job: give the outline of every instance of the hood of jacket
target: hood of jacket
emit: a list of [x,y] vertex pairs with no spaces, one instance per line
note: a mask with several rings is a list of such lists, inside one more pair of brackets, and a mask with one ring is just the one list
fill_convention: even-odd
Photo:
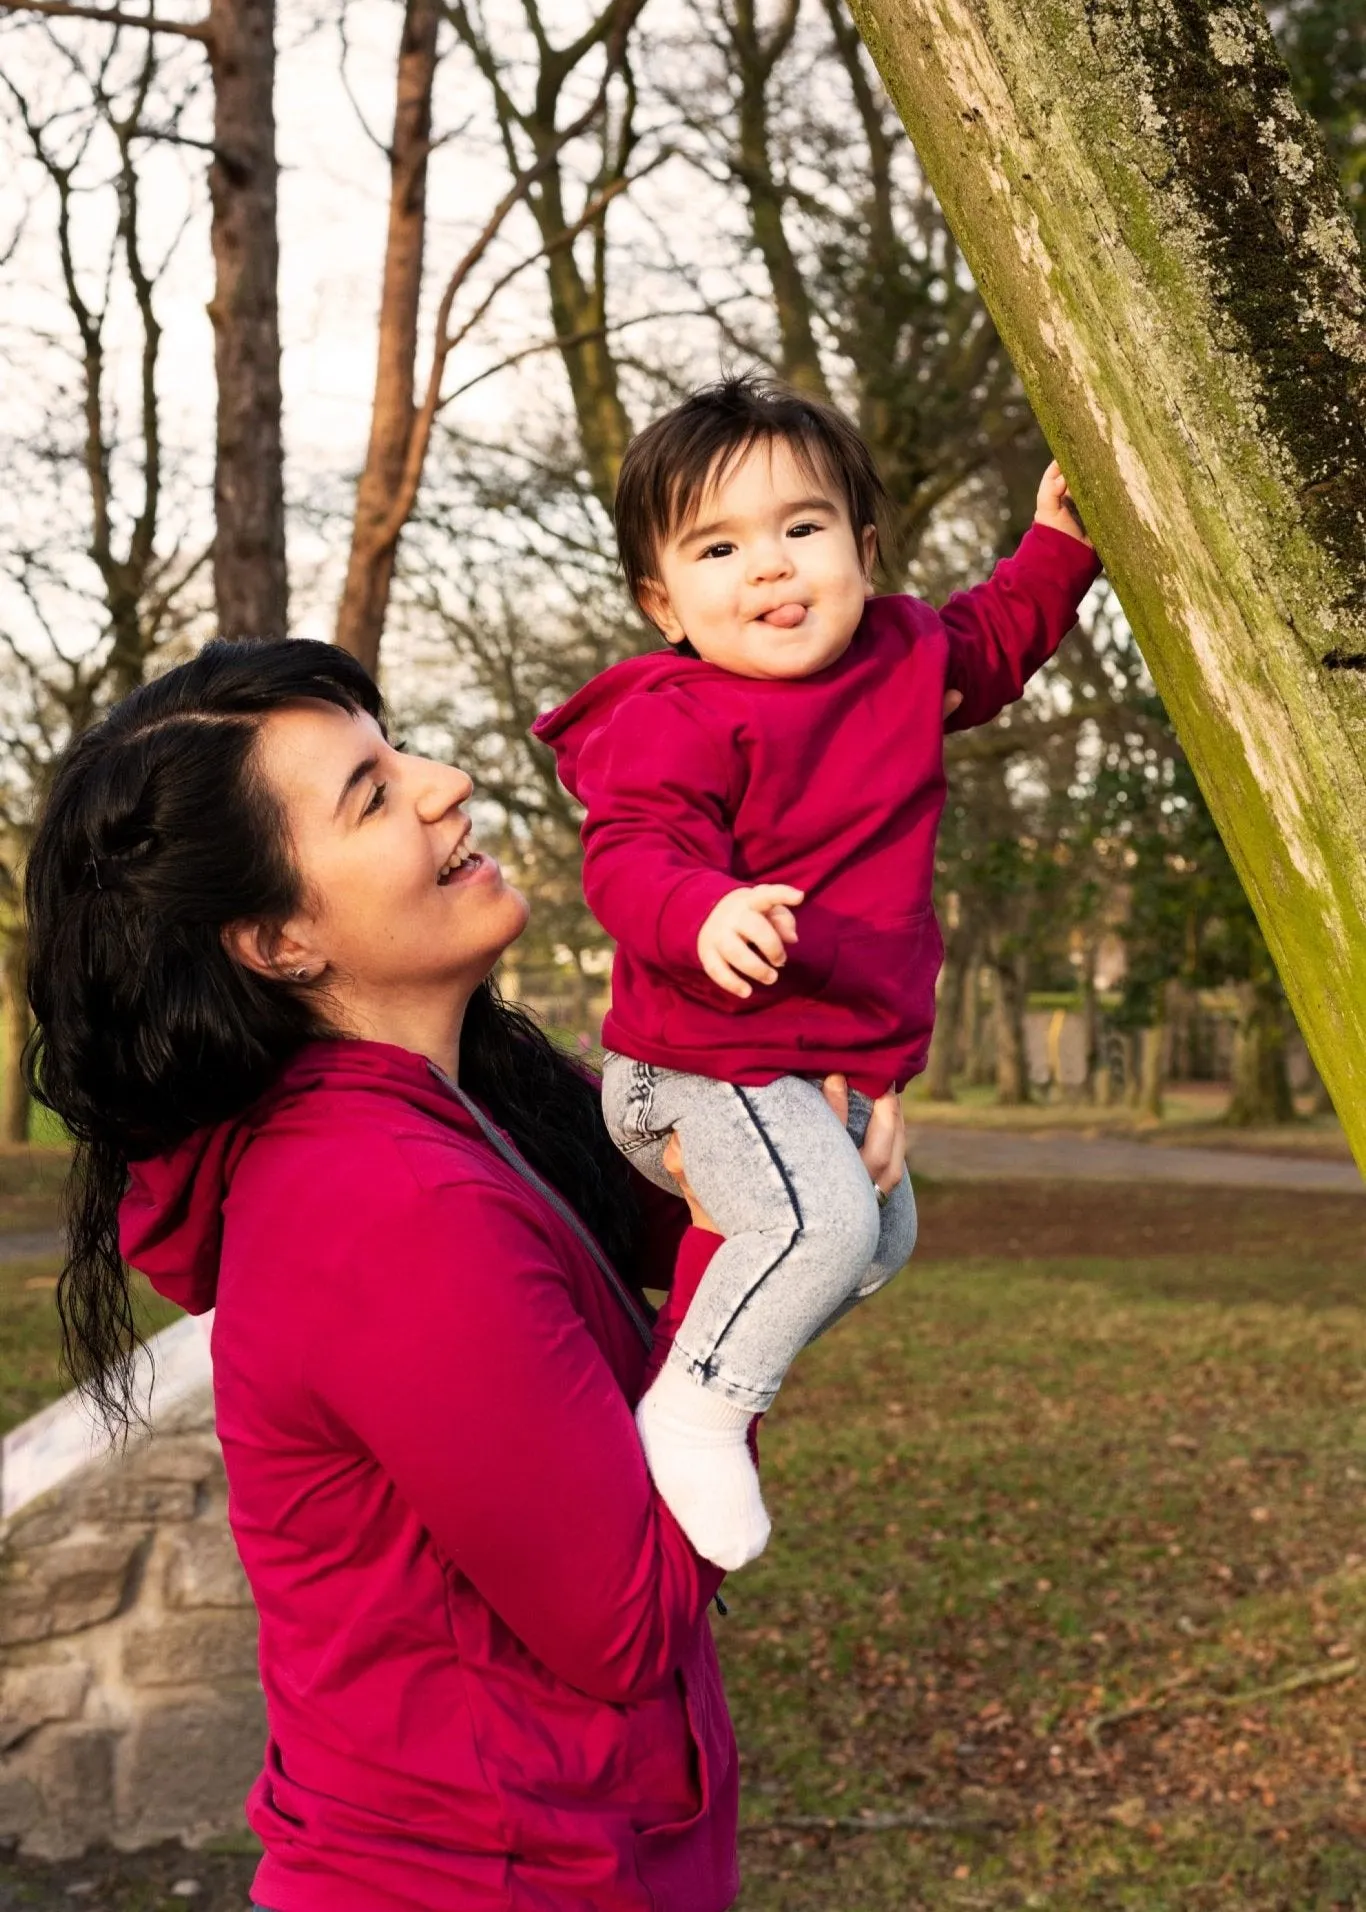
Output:
[[223,1207],[240,1162],[256,1136],[266,1128],[289,1124],[305,1100],[320,1090],[357,1089],[394,1098],[452,1126],[474,1132],[469,1116],[424,1057],[390,1045],[364,1041],[330,1040],[308,1044],[286,1066],[270,1089],[239,1118],[197,1131],[165,1154],[134,1163],[119,1214],[120,1250],[125,1260],[145,1275],[159,1294],[194,1315],[215,1307],[222,1242]]
[[699,673],[718,674],[718,668],[698,659],[679,656],[672,648],[622,660],[592,679],[563,704],[543,714],[532,726],[532,734],[555,752],[559,777],[571,795],[577,796],[577,768],[585,743],[608,721],[620,704],[630,697],[672,687]]

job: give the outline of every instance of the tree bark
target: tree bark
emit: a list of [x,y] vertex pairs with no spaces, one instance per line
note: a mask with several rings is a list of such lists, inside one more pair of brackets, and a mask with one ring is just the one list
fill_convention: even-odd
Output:
[[1025,1032],[1026,982],[1024,964],[1018,959],[1007,959],[994,962],[996,1067],[997,1103],[1004,1106],[1022,1106],[1032,1101]]
[[213,573],[220,634],[230,637],[286,635],[288,602],[285,546],[278,297],[277,173],[273,92],[275,60],[273,0],[210,0],[206,38],[215,92],[215,155],[208,175],[212,207],[211,240],[217,280],[209,311],[214,331],[218,399]]
[[1296,1117],[1287,1069],[1285,1009],[1274,983],[1250,982],[1238,986],[1240,1015],[1235,1037],[1233,1065],[1233,1093],[1223,1120],[1233,1127],[1271,1126],[1293,1121]]
[[0,1145],[21,1146],[28,1143],[30,1100],[22,1069],[22,1053],[32,1026],[26,992],[26,954],[22,935],[17,933],[5,939],[0,967],[0,1083]]
[[1366,861],[1360,831],[1366,796],[1366,289],[1357,238],[1317,131],[1296,102],[1258,0],[1157,5],[1135,0],[852,0],[854,11],[1080,504],[1258,916],[1312,1052],[1366,1167]]
[[358,488],[347,574],[338,612],[335,641],[374,674],[388,606],[398,538],[386,525],[405,470],[413,428],[419,312],[425,250],[426,196],[439,25],[443,10],[438,0],[408,0],[398,54],[395,120],[390,153],[390,203],[380,305],[378,355],[369,441]]
[[926,1093],[930,1101],[951,1102],[955,1100],[953,1080],[970,970],[975,959],[973,951],[966,947],[955,948],[950,937],[945,953],[936,1009],[935,1024],[925,1071]]
[[1159,1122],[1164,1115],[1164,1105],[1166,1029],[1164,1024],[1158,1023],[1141,1031],[1139,1112],[1148,1121]]

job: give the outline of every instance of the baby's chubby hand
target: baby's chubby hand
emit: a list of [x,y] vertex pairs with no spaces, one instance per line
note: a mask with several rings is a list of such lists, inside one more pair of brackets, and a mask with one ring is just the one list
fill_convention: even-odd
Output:
[[1053,460],[1045,472],[1039,486],[1036,502],[1035,523],[1049,526],[1089,546],[1091,542],[1082,525],[1066,481],[1057,462]]
[[703,923],[697,939],[698,957],[707,976],[725,991],[743,999],[752,995],[752,981],[772,985],[786,960],[786,947],[799,940],[793,911],[804,900],[804,892],[788,885],[766,884],[735,889],[722,898]]

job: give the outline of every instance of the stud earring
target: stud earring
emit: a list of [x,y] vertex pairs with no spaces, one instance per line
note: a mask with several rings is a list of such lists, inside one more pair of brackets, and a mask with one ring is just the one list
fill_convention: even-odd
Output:
[[294,980],[303,981],[308,979],[308,971],[306,966],[300,966],[290,971]]

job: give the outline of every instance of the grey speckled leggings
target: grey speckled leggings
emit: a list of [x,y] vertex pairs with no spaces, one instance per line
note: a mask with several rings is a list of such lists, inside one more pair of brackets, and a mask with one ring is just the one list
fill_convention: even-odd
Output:
[[609,1134],[634,1166],[660,1187],[678,1192],[661,1159],[669,1134],[677,1130],[689,1183],[727,1241],[709,1265],[679,1331],[670,1359],[741,1408],[765,1411],[796,1355],[835,1318],[888,1282],[909,1258],[916,1240],[916,1212],[908,1174],[882,1208],[858,1153],[873,1104],[851,1090],[848,1125],[842,1128],[815,1081],[788,1075],[763,1088],[745,1088],[608,1054],[604,1065],[603,1106]]

